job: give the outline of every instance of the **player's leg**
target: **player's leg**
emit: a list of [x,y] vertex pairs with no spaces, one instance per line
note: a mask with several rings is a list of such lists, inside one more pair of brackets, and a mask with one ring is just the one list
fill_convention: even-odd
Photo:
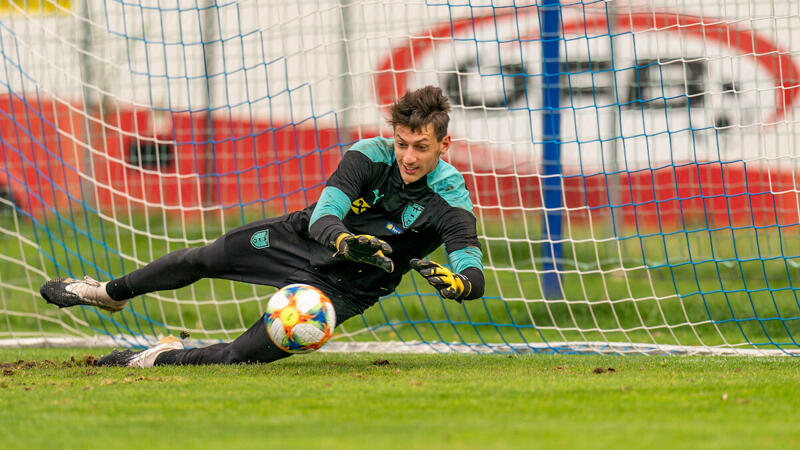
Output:
[[141,352],[134,352],[129,350],[115,351],[99,360],[98,365],[109,366],[150,367],[154,365],[196,365],[219,364],[254,363],[258,362],[267,363],[292,355],[277,348],[269,338],[262,317],[234,341],[229,343],[221,343],[193,349],[183,349],[182,343],[176,338],[168,338],[164,339],[154,346]]
[[[297,213],[247,224],[229,232],[209,245],[178,250],[161,257],[143,267],[111,281],[102,283],[87,277],[82,280],[63,278],[48,281],[41,286],[40,293],[45,300],[60,307],[83,305],[95,306],[113,312],[122,310],[129,299],[149,292],[176,289],[189,285],[203,278],[224,278],[261,284],[274,285],[284,280],[289,274],[307,265],[308,245],[298,233]],[[269,235],[276,238],[270,244]]]
[[[181,344],[175,344],[176,338],[162,340],[155,346],[142,352],[124,351],[115,351],[99,360],[98,365],[114,365],[136,367],[149,367],[155,365],[196,365],[250,363],[268,363],[292,355],[278,348],[268,336],[263,316],[233,342],[215,344],[205,347],[190,349],[183,349]],[[363,307],[340,295],[329,291],[328,295],[332,300],[337,317],[337,323],[341,323],[354,316],[363,312]]]
[[54,279],[43,284],[39,291],[45,300],[60,307],[68,307],[80,304],[94,306],[113,312],[122,310],[129,299],[148,292],[181,288],[206,277],[215,277],[224,267],[224,241],[222,238],[207,246],[181,249],[170,253],[120,278],[105,282],[99,282],[89,277],[80,280],[69,278]]
[[276,347],[267,334],[266,327],[262,317],[246,331],[232,342],[216,344],[205,347],[192,349],[168,351],[161,354],[155,361],[155,365],[195,365],[218,364],[255,363],[267,363],[290,356],[292,355]]
[[224,237],[206,246],[181,249],[170,253],[161,257],[141,268],[129,273],[122,277],[109,281],[106,290],[110,297],[119,300],[132,298],[145,293],[182,288],[191,284],[203,278],[209,278],[217,276],[225,270],[224,262]]

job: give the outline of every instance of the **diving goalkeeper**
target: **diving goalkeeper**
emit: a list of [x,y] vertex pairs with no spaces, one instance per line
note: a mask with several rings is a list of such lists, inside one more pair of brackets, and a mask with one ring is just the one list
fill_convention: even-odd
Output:
[[[362,312],[395,289],[405,273],[414,268],[445,298],[459,301],[480,298],[484,290],[483,260],[470,198],[462,175],[452,166],[439,158],[449,150],[451,139],[447,133],[450,105],[440,88],[428,86],[401,96],[390,108],[393,139],[378,137],[359,141],[346,152],[315,204],[284,216],[253,222],[228,232],[210,245],[177,250],[117,279],[101,283],[86,276],[83,280],[64,278],[49,280],[39,290],[45,301],[63,307],[90,305],[114,312],[124,309],[129,299],[150,292],[182,288],[202,278],[219,278],[278,287],[299,283],[313,285],[328,295],[334,305],[338,324]],[[270,362],[291,355],[277,348],[268,336],[262,317],[233,342],[186,350],[180,338],[168,337],[143,352],[115,351],[99,360],[98,364],[143,367],[166,364],[184,365]],[[424,258],[444,243],[453,271]]]

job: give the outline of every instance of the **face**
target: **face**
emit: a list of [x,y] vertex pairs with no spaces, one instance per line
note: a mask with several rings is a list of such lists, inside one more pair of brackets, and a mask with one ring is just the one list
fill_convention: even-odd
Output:
[[405,184],[413,183],[434,170],[439,162],[440,157],[448,151],[450,143],[450,135],[446,136],[440,141],[436,140],[433,124],[427,124],[423,129],[414,131],[408,127],[401,125],[396,126],[394,130],[394,149],[401,176]]

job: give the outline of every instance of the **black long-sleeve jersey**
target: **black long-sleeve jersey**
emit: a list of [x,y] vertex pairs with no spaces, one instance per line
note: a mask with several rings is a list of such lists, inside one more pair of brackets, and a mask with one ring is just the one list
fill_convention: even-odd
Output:
[[[348,150],[336,170],[328,180],[318,202],[305,209],[301,215],[308,220],[308,236],[314,240],[310,253],[311,264],[337,285],[344,286],[356,295],[378,297],[393,292],[404,274],[410,270],[410,259],[423,258],[443,244],[454,272],[463,274],[471,281],[472,289],[466,300],[483,296],[484,284],[481,247],[477,237],[476,222],[471,201],[462,176],[452,165],[440,160],[434,170],[419,180],[409,184],[404,184],[396,161],[392,139],[378,137],[359,141]],[[373,235],[386,241],[392,248],[391,258],[396,269],[389,274],[374,266],[332,257],[337,236],[346,233]]]

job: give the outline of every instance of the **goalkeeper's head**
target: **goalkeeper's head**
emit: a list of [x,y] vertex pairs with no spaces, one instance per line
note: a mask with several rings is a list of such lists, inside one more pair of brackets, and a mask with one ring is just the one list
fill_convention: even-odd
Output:
[[403,181],[408,184],[418,181],[437,167],[440,157],[448,151],[451,139],[448,133],[450,102],[439,87],[427,86],[417,90],[408,91],[393,104],[390,109],[391,117],[388,123],[393,127],[395,155]]

